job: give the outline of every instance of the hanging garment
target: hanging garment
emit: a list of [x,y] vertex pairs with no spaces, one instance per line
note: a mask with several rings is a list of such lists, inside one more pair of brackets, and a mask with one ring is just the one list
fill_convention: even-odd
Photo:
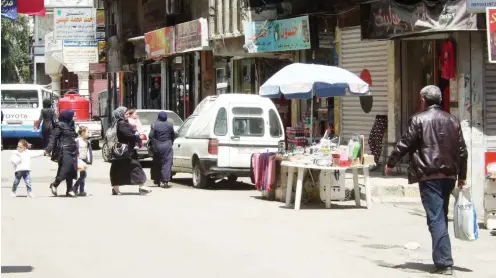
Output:
[[382,152],[383,144],[383,140],[387,126],[388,120],[386,115],[377,115],[373,126],[370,133],[368,141],[369,148],[374,158],[375,163],[378,164]]
[[445,112],[450,113],[450,87],[448,86],[446,86],[443,92],[442,97],[442,105],[443,109]]
[[276,155],[271,155],[268,159],[267,179],[266,187],[263,189],[270,192],[275,182],[276,172]]
[[447,41],[443,44],[441,56],[442,72],[441,77],[444,79],[448,80],[456,77],[455,57],[454,46],[452,42],[451,41]]

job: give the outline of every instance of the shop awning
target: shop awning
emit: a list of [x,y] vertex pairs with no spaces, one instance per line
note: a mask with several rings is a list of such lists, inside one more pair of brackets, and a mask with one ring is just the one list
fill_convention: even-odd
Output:
[[23,14],[38,16],[45,16],[46,12],[44,5],[44,0],[17,0],[17,9],[18,13]]
[[362,39],[396,39],[413,36],[424,36],[430,33],[450,32],[459,31],[473,31],[478,30],[477,23],[477,14],[469,13],[467,10],[466,0],[438,1],[431,1],[423,0],[411,5],[401,4],[405,1],[393,0],[387,0],[363,4],[360,6],[361,12],[361,31]]

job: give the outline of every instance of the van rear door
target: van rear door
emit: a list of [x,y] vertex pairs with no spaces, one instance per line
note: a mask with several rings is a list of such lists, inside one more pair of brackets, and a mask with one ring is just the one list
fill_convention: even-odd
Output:
[[279,138],[274,138],[270,135],[269,120],[269,112],[267,107],[260,107],[260,105],[254,104],[251,106],[248,104],[239,104],[235,105],[231,105],[229,113],[232,116],[230,122],[230,167],[237,168],[249,168],[252,154],[259,153],[277,151]]

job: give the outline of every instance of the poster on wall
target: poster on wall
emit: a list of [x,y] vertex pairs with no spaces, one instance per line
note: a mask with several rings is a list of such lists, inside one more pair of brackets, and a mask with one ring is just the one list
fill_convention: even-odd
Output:
[[486,23],[487,29],[486,27],[487,33],[487,47],[489,62],[492,63],[496,63],[496,7],[486,8]]
[[467,11],[470,13],[484,13],[488,7],[496,7],[496,0],[468,0],[466,1],[467,5]]
[[56,8],[54,12],[54,34],[56,40],[72,40],[91,41],[96,39],[96,9],[92,8]]

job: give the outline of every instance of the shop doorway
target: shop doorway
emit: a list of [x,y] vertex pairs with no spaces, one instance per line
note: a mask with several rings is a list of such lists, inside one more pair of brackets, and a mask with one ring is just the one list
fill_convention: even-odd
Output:
[[168,60],[168,71],[169,75],[168,90],[168,109],[173,111],[177,114],[184,120],[190,116],[193,112],[195,107],[195,99],[194,95],[195,91],[194,64],[195,59],[193,53],[186,54],[174,57]]
[[145,64],[144,69],[144,91],[142,95],[142,103],[143,109],[161,109],[161,83],[162,85],[161,78],[161,70],[160,61],[155,61],[150,63]]
[[446,71],[457,71],[454,68],[446,67],[446,59],[450,56],[456,57],[455,55],[454,48],[447,48],[448,42],[454,47],[454,42],[448,39],[438,39],[434,40],[409,40],[401,41],[401,82],[402,86],[401,101],[402,105],[401,109],[402,121],[401,130],[399,135],[406,131],[408,119],[416,113],[421,111],[420,96],[420,91],[424,86],[431,85],[435,85],[439,87],[443,95],[443,100],[442,107],[446,112],[450,112],[450,83],[449,79],[445,79]]

